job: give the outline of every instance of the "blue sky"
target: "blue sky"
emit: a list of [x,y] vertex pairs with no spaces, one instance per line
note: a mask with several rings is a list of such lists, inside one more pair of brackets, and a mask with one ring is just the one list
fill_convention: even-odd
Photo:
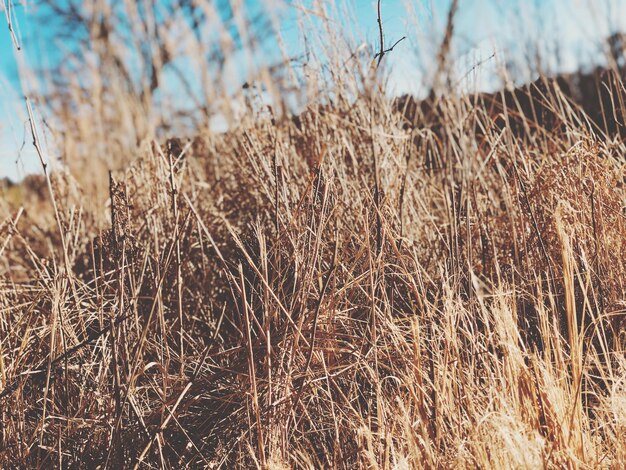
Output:
[[[456,75],[463,78],[463,86],[469,89],[494,88],[499,82],[497,71],[505,63],[518,63],[516,81],[528,81],[525,53],[531,45],[539,44],[545,59],[544,67],[547,72],[572,71],[581,66],[601,63],[600,40],[616,30],[626,31],[626,0],[460,0],[454,46],[454,60]],[[15,53],[4,17],[4,11],[0,11],[0,175],[16,179],[37,170],[38,164],[25,128],[26,116],[17,64],[22,62],[29,68],[38,68],[59,61],[61,49],[72,46],[55,40],[53,26],[42,20],[44,12],[35,8],[35,0],[0,0],[0,7],[12,1],[18,39],[24,47],[21,53]],[[422,92],[423,79],[435,55],[451,0],[382,0],[385,39],[388,46],[403,36],[408,37],[386,58],[390,93]],[[358,42],[363,42],[377,48],[376,0],[340,0],[353,14],[339,17],[338,22],[349,26]],[[294,54],[304,49],[292,18],[296,10],[287,5],[281,29],[290,50]],[[315,1],[306,0],[303,4],[315,11]],[[246,0],[250,7],[257,8],[260,0]]]

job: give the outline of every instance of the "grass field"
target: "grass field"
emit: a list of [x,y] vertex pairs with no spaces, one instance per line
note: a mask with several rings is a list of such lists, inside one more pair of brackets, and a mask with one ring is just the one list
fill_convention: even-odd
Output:
[[[14,188],[0,188],[0,425],[0,466],[7,468],[559,468],[623,468],[626,464],[626,176],[621,121],[624,92],[621,69],[607,69],[581,104],[563,90],[563,83],[545,78],[515,93],[464,95],[449,89],[423,100],[392,99],[383,92],[371,57],[358,74],[340,75],[341,66],[308,81],[320,85],[299,115],[255,108],[223,134],[200,128],[189,138],[137,138],[110,174],[96,155],[108,137],[116,150],[131,120],[89,126],[103,115],[58,114],[66,128],[65,166]],[[101,95],[122,107],[136,98],[116,88]],[[78,158],[92,151],[94,160]],[[334,76],[332,92],[325,82]]]

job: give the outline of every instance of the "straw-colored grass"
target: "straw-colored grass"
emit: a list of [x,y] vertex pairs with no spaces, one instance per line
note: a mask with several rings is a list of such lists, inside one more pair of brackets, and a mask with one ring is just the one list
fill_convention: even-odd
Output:
[[0,235],[0,463],[3,467],[158,468],[620,468],[626,465],[626,369],[623,332],[626,309],[626,234],[623,144],[605,137],[555,88],[544,98],[560,121],[553,129],[534,124],[506,105],[502,114],[472,98],[443,93],[427,116],[412,116],[409,126],[396,101],[385,96],[371,76],[363,76],[359,86],[334,88],[330,105],[309,104],[297,119],[280,115],[246,119],[222,135],[199,129],[193,140],[141,141],[124,170],[87,175],[110,189],[106,204],[83,182],[77,168],[49,174],[58,212],[47,202],[5,203]]

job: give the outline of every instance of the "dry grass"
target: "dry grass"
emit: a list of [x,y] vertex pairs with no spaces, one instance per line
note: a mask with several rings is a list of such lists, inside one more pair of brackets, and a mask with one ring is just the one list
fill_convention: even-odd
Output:
[[1,404],[0,463],[3,467],[278,468],[620,468],[626,465],[626,369],[624,327],[626,308],[626,245],[624,144],[597,134],[574,107],[553,88],[543,105],[556,109],[561,125],[553,129],[527,123],[514,133],[507,120],[517,113],[505,105],[500,115],[468,98],[442,94],[428,117],[416,118],[411,125],[366,73],[354,83],[334,88],[332,105],[310,104],[297,119],[278,116],[247,119],[224,134],[199,131],[192,142],[142,140],[129,167],[111,174],[107,206],[68,173],[52,172],[51,185],[59,212],[58,221],[49,203],[5,204],[0,234],[0,398]]

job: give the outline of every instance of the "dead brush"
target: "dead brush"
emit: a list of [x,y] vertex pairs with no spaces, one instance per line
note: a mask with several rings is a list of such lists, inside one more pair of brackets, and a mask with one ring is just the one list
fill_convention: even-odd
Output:
[[[175,170],[165,153],[153,147],[124,174],[116,176],[125,186],[112,185],[115,210],[124,209],[137,253],[113,257],[106,276],[96,268],[73,267],[74,293],[53,270],[21,263],[27,282],[3,284],[4,351],[19,351],[5,356],[2,401],[9,404],[4,415],[4,459],[14,456],[24,462],[53,462],[110,465],[168,462],[173,465],[277,465],[346,467],[355,465],[472,466],[600,463],[603,454],[619,460],[619,423],[605,428],[621,395],[616,357],[621,347],[618,341],[579,348],[574,376],[570,356],[577,341],[608,332],[606,322],[584,321],[567,340],[557,318],[567,310],[562,295],[544,281],[548,263],[564,285],[574,286],[574,305],[597,319],[619,308],[599,287],[611,279],[614,299],[620,298],[620,264],[601,254],[621,247],[620,223],[612,209],[620,200],[611,179],[621,168],[598,147],[582,145],[549,160],[517,160],[520,178],[495,157],[508,151],[504,138],[492,142],[493,156],[473,153],[472,135],[454,126],[455,138],[443,146],[446,180],[406,158],[403,136],[379,132],[392,114],[378,113],[370,125],[369,99],[353,105],[355,126],[335,127],[331,134],[319,127],[314,147],[327,149],[316,173],[288,143],[289,128],[263,126],[205,138],[204,153],[190,153]],[[370,129],[380,160],[384,196],[379,202],[373,197],[374,174],[366,157],[357,168],[343,154],[364,155],[363,129]],[[524,339],[520,298],[531,305],[542,348],[535,351]],[[98,233],[85,216],[71,239],[87,241]],[[553,216],[557,207],[571,247],[564,251]],[[536,221],[550,257],[547,262],[533,229]],[[493,255],[480,256],[482,239],[491,239]],[[594,215],[585,184],[594,179]],[[563,277],[563,259],[570,263],[570,278]],[[20,441],[20,429],[27,429],[32,441]],[[391,107],[391,103],[377,97],[378,107]],[[470,262],[493,263],[490,270]],[[522,197],[520,181],[524,183],[528,205]],[[12,273],[21,264],[11,257]],[[506,277],[506,262],[515,276]],[[594,298],[607,302],[603,311]],[[377,246],[379,220],[382,243]]]
[[[137,89],[126,102],[121,89],[91,102],[74,89],[81,106],[120,110],[94,115],[95,132],[84,123],[72,129],[71,100],[62,107],[70,134],[63,136],[78,168],[84,168],[85,149],[96,147],[99,165],[107,156],[102,145],[112,126],[116,162],[132,154],[133,163],[107,177],[95,171],[85,176],[98,179],[98,190],[80,192],[71,177],[51,186],[59,209],[12,211],[0,227],[0,465],[8,467],[195,468],[451,468],[624,467],[624,343],[621,334],[625,294],[624,167],[618,142],[609,149],[553,86],[542,90],[542,109],[552,111],[556,126],[546,126],[501,96],[496,117],[491,103],[436,90],[437,104],[408,124],[394,101],[383,94],[370,67],[347,76],[343,66],[323,73],[314,69],[307,110],[299,117],[243,118],[224,133],[200,132],[188,143],[183,138],[160,145],[150,135],[148,117],[140,112]],[[334,89],[318,88],[329,76],[338,79]],[[99,198],[101,186],[109,188],[107,204]],[[123,129],[135,119],[136,127],[130,135]],[[145,110],[154,110],[145,92]],[[361,67],[351,54],[349,66]]]

